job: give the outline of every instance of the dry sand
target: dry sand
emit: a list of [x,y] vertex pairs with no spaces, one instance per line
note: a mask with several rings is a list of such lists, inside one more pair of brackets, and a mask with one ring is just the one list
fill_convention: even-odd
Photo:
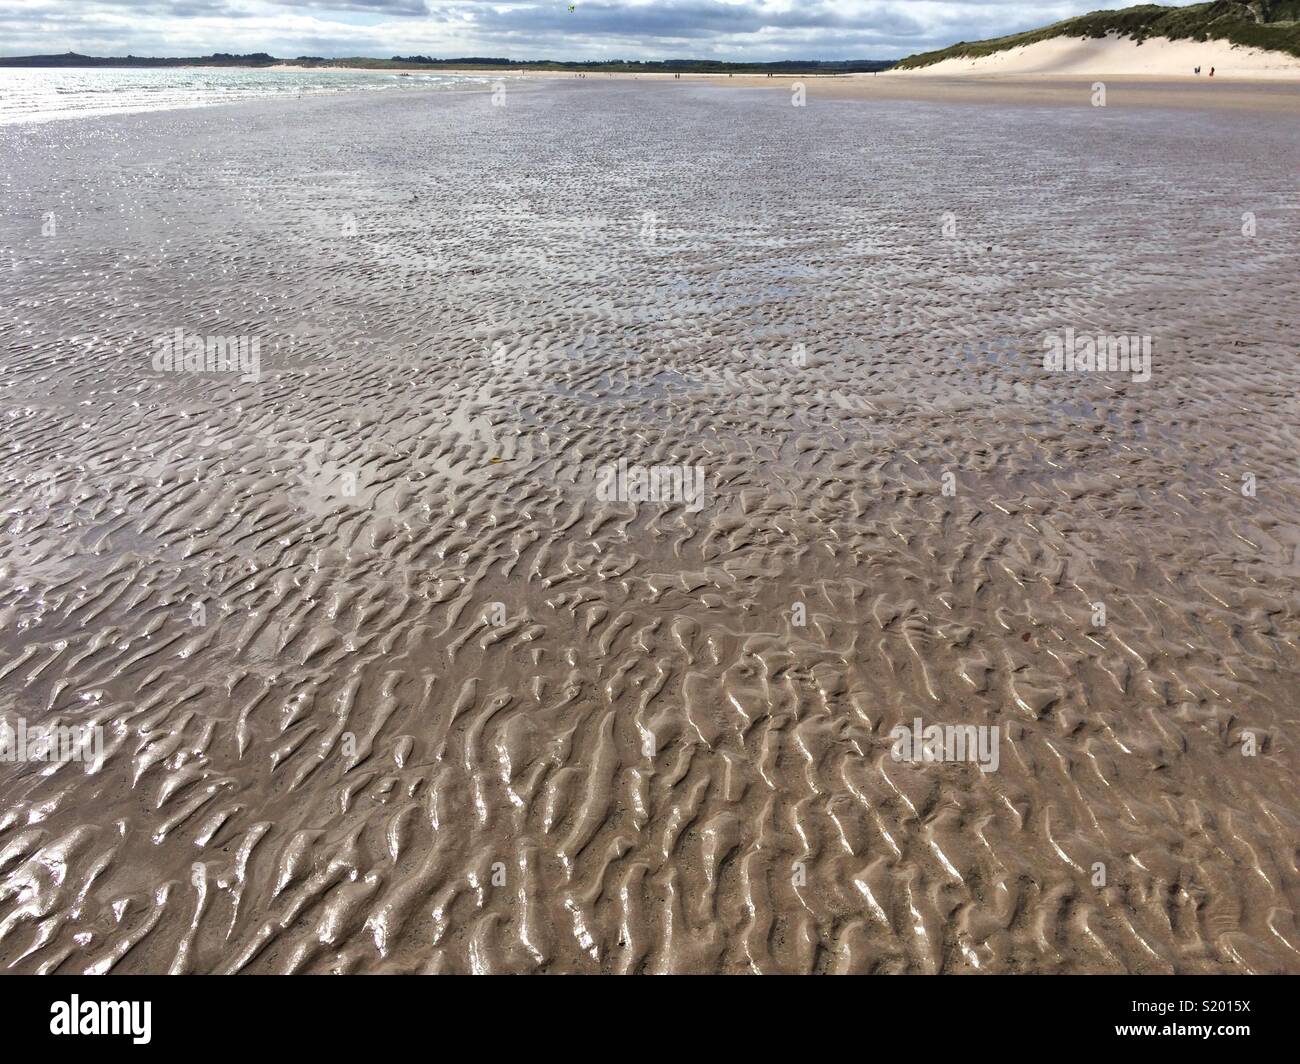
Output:
[[1300,80],[1300,59],[1280,52],[1233,45],[1225,41],[1172,40],[1152,37],[1139,44],[1130,38],[1111,35],[1097,39],[1060,37],[976,58],[954,58],[914,70],[897,71],[900,77],[928,77],[1020,75],[1061,76],[1146,76],[1163,78],[1193,76],[1195,67],[1202,67],[1201,77],[1208,79],[1211,68],[1215,68],[1215,78],[1234,78]]
[[[1073,108],[1092,108],[1097,76],[1068,76],[1008,75],[980,78],[968,75],[916,77],[892,73],[816,78],[737,78],[715,83],[741,88],[763,88],[779,90],[790,99],[796,85],[803,85],[807,99],[920,102],[964,105],[1023,105]],[[1230,111],[1300,116],[1300,83],[1277,80],[1226,80],[1189,77],[1183,79],[1117,75],[1105,77],[1106,107],[1111,110],[1134,108],[1205,112]]]
[[1189,66],[1187,75],[1107,74],[978,74],[972,72],[918,76],[911,72],[889,72],[846,75],[773,75],[684,74],[679,79],[670,74],[591,73],[581,80],[573,72],[513,70],[489,73],[470,70],[446,71],[458,75],[506,79],[582,81],[587,84],[616,81],[708,85],[733,88],[762,88],[790,94],[801,85],[807,99],[854,99],[868,101],[912,101],[959,104],[1016,104],[1075,107],[1092,106],[1095,80],[1104,76],[1107,90],[1106,106],[1213,111],[1224,110],[1300,114],[1300,82],[1268,76],[1198,77],[1191,74]]
[[[1091,106],[1096,79],[1106,79],[1107,107],[1129,107],[1300,113],[1300,83],[1291,67],[1300,70],[1300,61],[1272,52],[1260,52],[1246,63],[1224,68],[1223,77],[1208,78],[1210,61],[1149,63],[1131,58],[1139,50],[1130,43],[1063,39],[1052,42],[1051,56],[1023,64],[1024,70],[1004,60],[989,68],[967,63],[953,68],[948,61],[921,70],[843,75],[754,75],[652,73],[636,74],[592,72],[582,77],[568,71],[442,69],[430,72],[490,80],[581,81],[590,84],[613,81],[712,85],[736,88],[763,88],[789,92],[802,85],[807,98],[920,101],[962,104],[1025,104],[1068,107]],[[1090,45],[1088,61],[1067,62],[1068,45]],[[400,71],[346,67],[347,72],[391,75]],[[282,63],[271,70],[309,70]],[[1190,72],[1200,62],[1207,74],[1197,77]],[[1153,41],[1141,46],[1181,44],[1186,42]],[[1234,55],[1255,50],[1232,49]]]
[[[1296,691],[1300,680],[1297,312],[1300,302],[1299,137],[1293,116],[863,100],[793,108],[782,95],[695,85],[576,78],[519,83],[498,108],[487,92],[413,92],[288,100],[0,129],[0,151],[16,160],[0,225],[0,300],[17,318],[1,342],[0,717],[103,728],[103,766],[0,761],[0,970],[19,972],[1300,972]],[[1145,334],[1153,341],[1152,375],[1046,372],[1042,338],[1067,329]],[[156,340],[177,330],[260,339],[260,378],[155,369]],[[622,461],[702,470],[701,506],[602,498],[601,468]],[[914,722],[984,729],[998,763],[899,761],[892,731]]]

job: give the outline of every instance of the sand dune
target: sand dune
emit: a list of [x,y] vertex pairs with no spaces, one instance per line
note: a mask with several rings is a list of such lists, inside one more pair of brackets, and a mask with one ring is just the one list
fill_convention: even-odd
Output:
[[1113,35],[1097,39],[1059,37],[977,58],[948,59],[920,69],[891,72],[890,76],[1019,75],[1048,75],[1193,76],[1193,69],[1201,66],[1203,78],[1213,66],[1216,77],[1300,79],[1300,60],[1285,53],[1237,46],[1224,41],[1170,40],[1166,38],[1152,38],[1140,43]]

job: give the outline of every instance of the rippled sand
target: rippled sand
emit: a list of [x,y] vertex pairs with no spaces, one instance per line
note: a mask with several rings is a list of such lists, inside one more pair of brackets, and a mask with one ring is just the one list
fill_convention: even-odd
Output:
[[[510,86],[503,108],[481,92],[303,100],[4,129],[2,537],[0,541],[0,716],[103,727],[104,764],[0,763],[0,969],[25,972],[975,972],[1298,972],[1297,501],[1300,124],[1293,116],[812,99],[797,109],[785,90],[562,79]],[[1046,374],[1042,334],[1066,328],[1151,336],[1153,376]],[[154,339],[175,331],[259,338],[261,379],[153,371]],[[915,720],[999,728],[999,767],[894,760],[890,730]],[[616,462],[701,466],[705,505],[598,500],[598,467]]]

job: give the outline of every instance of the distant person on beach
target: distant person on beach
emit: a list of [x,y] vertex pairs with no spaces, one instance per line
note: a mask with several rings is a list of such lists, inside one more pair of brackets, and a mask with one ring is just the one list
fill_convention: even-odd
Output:
[[1209,72],[1209,77],[1213,77],[1214,75],[1215,69],[1212,65]]

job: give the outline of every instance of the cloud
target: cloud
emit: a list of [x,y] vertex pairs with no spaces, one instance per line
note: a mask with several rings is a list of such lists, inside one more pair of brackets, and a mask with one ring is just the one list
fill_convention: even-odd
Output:
[[1044,6],[1017,0],[602,0],[568,7],[568,0],[214,0],[82,0],[74,6],[63,0],[0,0],[0,38],[6,55],[72,51],[101,55],[196,55],[219,51],[265,51],[276,55],[377,56],[418,53],[446,57],[474,55],[571,59],[694,57],[737,60],[895,58],[923,50],[1020,31],[1096,9],[1096,0],[1052,0]]

